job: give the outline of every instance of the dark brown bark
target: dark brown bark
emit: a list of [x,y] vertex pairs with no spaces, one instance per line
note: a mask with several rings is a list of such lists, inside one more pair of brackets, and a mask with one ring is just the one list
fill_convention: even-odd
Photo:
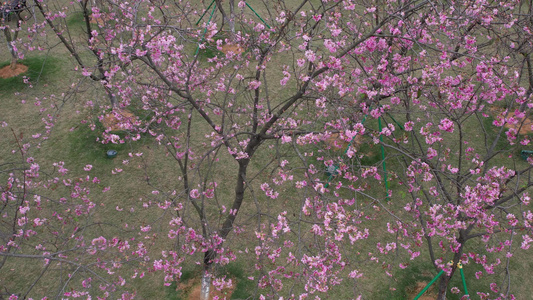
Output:
[[450,277],[446,276],[442,276],[439,283],[439,286],[437,300],[446,300],[446,293],[448,286],[448,282],[449,284]]

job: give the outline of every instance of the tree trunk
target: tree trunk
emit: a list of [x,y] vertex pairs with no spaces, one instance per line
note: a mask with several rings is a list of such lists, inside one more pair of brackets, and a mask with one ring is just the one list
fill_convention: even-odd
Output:
[[224,24],[226,21],[229,25],[231,33],[230,34],[230,38],[232,41],[234,40],[235,26],[234,1],[235,0],[230,0],[229,3],[230,9],[229,18],[225,11],[222,5],[222,0],[216,0],[216,5],[219,11],[221,12],[222,16],[223,23],[221,29],[222,30]]
[[231,33],[232,42],[234,40],[235,28],[235,21],[234,4],[234,0],[230,0],[229,2],[230,10],[230,15],[229,22]]
[[15,30],[13,36],[11,33],[11,29],[9,26],[5,26],[4,31],[4,33],[9,51],[11,55],[11,59],[10,66],[11,70],[14,70],[16,67],[18,55],[17,51],[14,49],[16,49],[13,44],[16,39],[17,39],[20,25],[18,14],[15,14],[16,16],[15,20],[17,25],[17,29]]
[[[530,96],[532,91],[533,91],[533,67],[529,53],[525,54],[523,54],[525,58],[527,65],[528,79],[529,83],[528,96]],[[526,110],[527,106],[527,102],[525,102],[521,104],[519,110],[520,112],[524,112]]]
[[[235,212],[232,214],[230,213],[223,224],[219,235],[224,241],[233,229],[233,224],[239,211],[244,199],[245,183],[248,163],[253,155],[256,148],[260,143],[259,138],[254,138],[249,143],[246,151],[250,158],[239,160],[239,170],[237,178],[237,184],[235,190],[235,199],[232,208]],[[204,263],[203,261],[204,268],[201,283],[201,300],[208,300],[209,296],[211,280],[211,265],[216,257],[215,249],[210,249],[204,253]]]
[[11,70],[14,70],[16,68],[17,62],[17,60],[18,62],[17,57],[12,55],[10,65]]
[[211,279],[211,275],[208,271],[204,271],[202,275],[201,282],[201,289],[200,300],[209,300],[210,291]]
[[115,96],[110,88],[105,85],[108,83],[104,83],[104,88],[109,99],[111,106],[113,109],[117,107],[118,102]]
[[211,265],[213,261],[215,258],[216,252],[212,249],[210,249],[204,253],[204,269],[202,274],[201,283],[201,289],[200,300],[209,300],[210,289],[211,281]]
[[445,275],[443,276],[442,276],[440,280],[438,293],[437,300],[446,300],[446,295],[449,279],[449,277]]

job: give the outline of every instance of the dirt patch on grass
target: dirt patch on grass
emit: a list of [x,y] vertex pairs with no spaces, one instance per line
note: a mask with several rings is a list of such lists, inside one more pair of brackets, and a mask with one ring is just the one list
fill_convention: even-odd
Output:
[[232,52],[236,54],[240,54],[244,52],[244,50],[240,45],[230,44],[225,44],[221,47],[221,51],[226,54],[230,52]]
[[101,14],[99,17],[95,18],[95,17],[91,15],[90,18],[90,22],[91,24],[95,24],[100,26],[104,26],[106,22],[110,20],[111,19],[110,17],[105,15],[106,14]]
[[532,133],[533,131],[532,129],[533,121],[530,117],[525,116],[521,118],[517,117],[514,112],[510,112],[509,114],[509,118],[512,117],[518,120],[519,121],[515,124],[505,123],[505,127],[508,128],[513,128],[518,131],[518,133],[522,135],[526,135]]
[[[324,140],[324,141],[327,146],[334,150],[338,150],[338,151],[342,150],[345,151],[347,147],[350,143],[344,139],[343,139],[339,133],[334,133],[330,135]],[[363,141],[363,136],[361,135],[357,135],[351,142],[351,147],[352,145],[355,149],[359,149]]]
[[[185,283],[180,283],[178,286],[178,290],[180,290],[182,295],[184,295],[183,299],[192,300],[196,300],[200,299],[201,291],[201,280],[197,278],[186,281]],[[235,289],[235,283],[229,288],[224,289],[219,291],[211,284],[210,291],[210,295],[209,300],[214,299],[217,295],[219,300],[226,299],[230,299]]]
[[[412,299],[418,295],[424,288],[428,283],[429,282],[422,281],[418,281],[420,282],[416,282],[415,288],[407,292],[409,296],[408,299]],[[431,289],[430,289],[424,293],[419,299],[420,300],[434,300],[437,298],[437,294]]]
[[532,130],[533,123],[533,119],[525,112],[523,117],[516,116],[515,112],[510,112],[506,115],[504,114],[505,110],[501,108],[495,107],[490,108],[495,119],[499,117],[502,118],[507,117],[508,120],[512,118],[517,121],[513,124],[507,122],[503,125],[507,128],[512,128],[516,130],[520,135],[525,135],[533,133],[533,128]]
[[138,118],[134,114],[127,110],[118,110],[111,113],[105,115],[102,121],[103,126],[110,131],[120,131],[125,129],[124,123],[133,122]]
[[11,69],[10,65],[8,65],[2,68],[0,68],[0,78],[5,79],[17,76],[24,73],[28,70],[28,67],[22,64],[16,64],[15,69]]

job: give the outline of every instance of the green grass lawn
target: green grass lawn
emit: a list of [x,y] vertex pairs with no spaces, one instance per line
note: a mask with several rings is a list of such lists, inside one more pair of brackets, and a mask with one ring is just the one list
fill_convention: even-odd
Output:
[[[17,76],[8,78],[0,78],[0,96],[7,97],[11,93],[26,89],[30,85],[46,84],[50,80],[50,76],[57,75],[58,67],[58,59],[50,56],[35,56],[26,58],[17,62],[19,64],[25,65],[28,69],[27,71]],[[9,65],[9,61],[0,62],[0,69]]]

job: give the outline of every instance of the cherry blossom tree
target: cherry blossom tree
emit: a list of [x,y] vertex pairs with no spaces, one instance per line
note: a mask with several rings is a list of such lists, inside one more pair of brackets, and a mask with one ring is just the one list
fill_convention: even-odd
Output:
[[[230,279],[217,277],[216,268],[232,261],[252,260],[254,268],[249,277],[257,283],[259,298],[307,298],[324,295],[339,286],[353,285],[352,298],[366,293],[360,283],[365,273],[377,263],[383,267],[385,277],[407,267],[412,259],[429,261],[437,272],[445,270],[438,287],[438,299],[445,299],[458,263],[481,265],[488,276],[501,266],[508,266],[516,248],[529,248],[533,215],[529,210],[532,159],[521,161],[519,152],[531,142],[520,130],[527,129],[531,104],[530,7],[520,2],[504,1],[497,4],[485,1],[435,2],[424,0],[398,1],[238,1],[216,1],[216,9],[198,25],[194,25],[207,7],[192,1],[107,1],[89,9],[88,1],[78,2],[85,17],[86,38],[69,40],[62,37],[71,8],[40,1],[35,2],[47,24],[75,59],[82,74],[100,84],[116,110],[145,111],[147,119],[124,118],[120,126],[129,133],[124,139],[107,129],[102,138],[104,142],[114,143],[151,137],[167,156],[171,167],[159,181],[154,173],[144,177],[152,191],[144,208],[157,218],[136,228],[144,239],[154,241],[151,248],[143,242],[125,245],[127,232],[83,236],[59,234],[72,249],[68,262],[105,281],[103,292],[89,290],[86,278],[65,281],[62,293],[71,286],[76,293],[110,293],[129,285],[117,260],[90,264],[95,255],[119,255],[129,262],[141,261],[131,276],[138,277],[143,265],[147,271],[165,273],[165,285],[178,280],[185,265],[198,263],[202,266],[202,299],[208,298],[211,281],[219,289],[229,284]],[[12,257],[67,260],[63,249],[39,255],[15,251],[21,228],[32,221],[24,215],[35,210],[26,189],[51,188],[56,184],[75,191],[69,204],[82,200],[79,216],[69,216],[75,229],[81,217],[90,218],[91,203],[82,186],[95,183],[91,176],[67,181],[42,179],[35,185],[35,167],[19,146],[27,170],[9,175],[2,199],[10,211],[10,233],[2,252],[5,260]],[[511,297],[509,268],[502,282],[490,284],[491,294],[481,293],[482,297]],[[376,163],[366,163],[364,157],[370,155],[360,145],[372,145],[385,155]],[[93,55],[94,65],[88,64],[77,49],[82,45]],[[125,162],[129,164],[148,163],[139,152]],[[247,8],[249,4],[262,14],[266,24]],[[372,248],[367,257],[357,249]],[[106,277],[90,266],[107,270]],[[91,25],[89,16],[102,21]],[[17,181],[17,193],[10,188]],[[231,37],[224,33],[228,25]]]
[[[379,143],[401,157],[398,161],[404,168],[401,173],[394,173],[411,199],[398,213],[390,213],[399,218],[390,224],[389,231],[414,238],[414,244],[400,242],[398,238],[385,248],[383,241],[378,248],[381,252],[390,252],[389,245],[405,247],[413,257],[419,254],[410,247],[424,244],[436,270],[446,270],[440,281],[438,299],[445,299],[449,281],[457,268],[457,263],[465,264],[471,262],[482,265],[486,274],[493,274],[498,265],[503,265],[505,276],[501,283],[491,283],[492,295],[480,293],[482,297],[510,298],[509,262],[515,248],[528,249],[530,241],[531,215],[529,209],[531,160],[525,156],[527,163],[520,160],[519,151],[530,145],[529,137],[523,134],[530,132],[528,117],[531,106],[529,48],[528,36],[530,20],[522,14],[523,7],[508,3],[490,13],[464,6],[451,5],[438,10],[440,20],[433,22],[429,19],[415,20],[413,26],[419,29],[413,46],[420,47],[417,57],[396,57],[407,63],[414,60],[419,67],[419,73],[412,73],[405,90],[390,99],[392,105],[400,104],[401,108],[386,110],[382,106],[373,110],[376,115],[390,114],[381,118],[389,124],[373,135],[385,137]],[[394,121],[400,114],[406,122],[402,128]],[[412,215],[411,221],[402,217],[406,212]],[[472,251],[480,246],[485,245],[482,251]],[[433,40],[435,48],[427,46]],[[503,253],[489,257],[488,253]],[[485,32],[499,32],[493,36]],[[523,240],[517,242],[517,234]],[[397,62],[395,67],[404,68]],[[478,129],[470,131],[473,126]]]

